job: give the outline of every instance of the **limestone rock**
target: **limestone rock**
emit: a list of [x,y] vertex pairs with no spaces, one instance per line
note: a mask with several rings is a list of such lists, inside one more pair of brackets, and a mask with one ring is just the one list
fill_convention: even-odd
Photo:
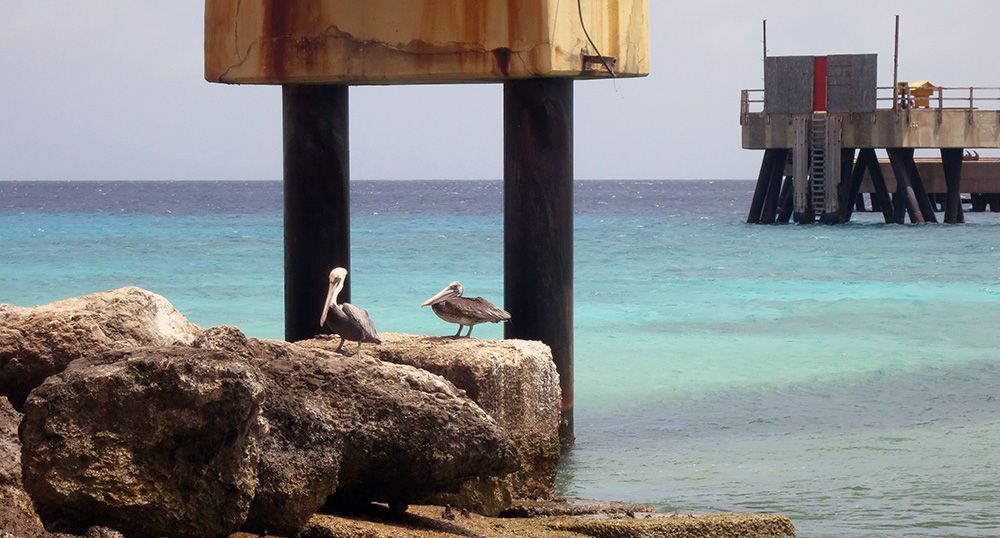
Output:
[[41,522],[36,514],[30,498],[23,488],[21,477],[21,447],[17,432],[22,415],[12,408],[6,398],[0,396],[0,530],[10,533],[14,536],[26,538],[35,538],[46,534]]
[[329,499],[335,504],[357,505],[380,500],[400,507],[433,493],[457,489],[466,478],[508,474],[515,466],[516,450],[508,435],[479,407],[445,379],[416,368],[382,362],[366,356],[351,357],[284,342],[249,340],[233,328],[209,329],[194,345],[237,352],[262,370],[268,395],[264,413],[270,429],[264,442],[260,466],[260,485],[246,526],[251,529],[292,534],[302,529],[314,512]]
[[[512,498],[548,499],[553,495],[555,475],[560,453],[559,427],[561,399],[558,375],[549,348],[540,342],[513,340],[493,340],[442,338],[388,333],[382,335],[383,345],[371,348],[381,361],[413,366],[440,375],[465,392],[509,433],[518,450],[518,471],[502,479],[480,479],[464,484],[460,495],[436,499],[436,503],[460,506],[488,515],[495,515],[509,506]],[[329,343],[313,340],[302,345],[328,347]]]
[[228,353],[179,347],[164,347],[109,352],[99,356],[75,360],[63,372],[47,379],[27,400],[21,431],[24,484],[49,529],[79,533],[93,525],[108,525],[130,536],[225,536],[244,522],[256,488],[260,438],[262,434],[261,406],[265,390],[258,370]]
[[128,349],[143,346],[159,346],[191,343],[201,330],[182,315],[163,297],[135,287],[127,287],[30,308],[0,305],[0,396],[7,396],[16,410],[21,410],[28,393],[50,376],[62,371],[70,361],[106,351]]

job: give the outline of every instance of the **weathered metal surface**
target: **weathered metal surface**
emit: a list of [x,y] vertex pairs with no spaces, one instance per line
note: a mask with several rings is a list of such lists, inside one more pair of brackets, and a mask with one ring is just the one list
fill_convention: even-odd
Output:
[[[205,0],[205,78],[210,82],[273,84],[296,83],[379,84],[482,82],[532,77],[592,78],[609,76],[605,69],[586,63],[585,57],[597,54],[585,36],[575,1],[543,0],[257,0]],[[604,0],[583,2],[583,19],[601,54],[614,59],[616,75],[624,77],[645,76],[649,72],[648,0]]]
[[[283,92],[284,187],[285,335],[287,340],[294,341],[310,338],[326,329],[320,328],[319,321],[328,285],[328,273],[335,267],[350,268],[349,164],[349,143],[348,88],[344,86],[284,86]],[[339,296],[341,302],[350,302],[350,278]]]
[[862,55],[831,55],[827,57],[828,63],[827,92],[827,112],[872,112],[876,111],[877,83],[877,54],[864,54]]
[[815,65],[815,60],[813,56],[783,56],[781,57],[766,57],[765,62],[765,82],[764,109],[773,114],[798,114],[811,113],[813,109],[813,85]]
[[[830,117],[837,117],[841,121],[844,147],[865,148],[927,148],[934,149],[943,147],[964,148],[1000,148],[1000,110],[943,109],[902,109],[897,112],[889,109],[881,109],[871,113],[830,113]],[[794,144],[794,114],[748,113],[743,116],[742,135],[743,149],[791,148]]]
[[560,377],[563,402],[560,432],[564,443],[572,443],[573,434],[573,81],[568,79],[534,79],[504,83],[504,307],[511,315],[511,321],[505,325],[505,337],[541,341],[550,346]]

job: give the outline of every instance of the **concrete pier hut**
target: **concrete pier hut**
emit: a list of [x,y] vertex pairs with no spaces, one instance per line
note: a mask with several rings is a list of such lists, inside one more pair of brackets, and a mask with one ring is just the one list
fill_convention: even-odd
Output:
[[[550,346],[559,372],[563,398],[561,433],[564,442],[572,441],[573,387],[573,205],[573,80],[648,75],[648,0],[590,0],[583,2],[551,0],[315,0],[205,0],[205,79],[214,83],[279,85],[283,86],[285,225],[285,299],[286,339],[293,341],[309,338],[320,330],[317,324],[331,266],[350,267],[349,164],[349,89],[350,85],[504,83],[504,308],[513,315],[504,336],[542,341]],[[346,287],[340,297],[348,302],[351,291]]]
[[[900,82],[890,87],[877,87],[877,58],[876,54],[767,57],[765,61],[765,87],[761,90],[742,90],[740,119],[743,149],[765,150],[747,222],[767,224],[793,220],[799,224],[848,222],[856,208],[864,208],[863,193],[870,193],[871,207],[882,212],[886,223],[912,223],[937,222],[937,201],[943,200],[945,223],[963,223],[962,193],[971,193],[974,209],[979,211],[990,200],[996,208],[1000,201],[1000,159],[966,160],[974,149],[1000,148],[1000,88],[942,87],[925,82],[915,83]],[[916,149],[940,150],[941,159],[914,159]],[[880,161],[875,150],[884,149],[888,158]]]

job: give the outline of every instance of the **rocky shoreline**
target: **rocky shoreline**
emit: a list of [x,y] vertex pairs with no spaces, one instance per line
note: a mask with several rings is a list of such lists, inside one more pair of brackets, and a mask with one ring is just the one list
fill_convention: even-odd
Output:
[[27,309],[0,304],[0,485],[0,536],[131,536],[276,536],[792,536],[795,529],[786,517],[767,515],[684,516],[652,513],[645,507],[553,501],[555,471],[559,456],[559,382],[548,348],[538,342],[470,340],[391,334],[360,356],[344,357],[326,339],[289,343],[247,338],[235,327],[198,328],[164,298],[133,286]]

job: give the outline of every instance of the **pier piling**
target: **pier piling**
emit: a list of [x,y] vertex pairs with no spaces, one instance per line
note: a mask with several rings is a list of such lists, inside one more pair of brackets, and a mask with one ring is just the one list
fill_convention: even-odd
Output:
[[[349,159],[349,87],[338,85],[284,85],[283,91],[284,217],[285,311],[285,336],[288,341],[307,339],[323,331],[318,322],[327,288],[329,271],[334,267],[350,268]],[[342,302],[350,302],[350,280],[347,280],[339,297]]]
[[961,200],[961,177],[963,158],[963,148],[941,148],[941,154],[947,186],[947,196],[945,206],[944,222],[948,224],[964,223],[964,215]]
[[560,434],[564,445],[572,444],[573,436],[573,80],[552,78],[509,81],[504,83],[504,285],[505,308],[511,313],[511,321],[505,325],[505,338],[540,340],[550,346],[559,375],[563,401]]

